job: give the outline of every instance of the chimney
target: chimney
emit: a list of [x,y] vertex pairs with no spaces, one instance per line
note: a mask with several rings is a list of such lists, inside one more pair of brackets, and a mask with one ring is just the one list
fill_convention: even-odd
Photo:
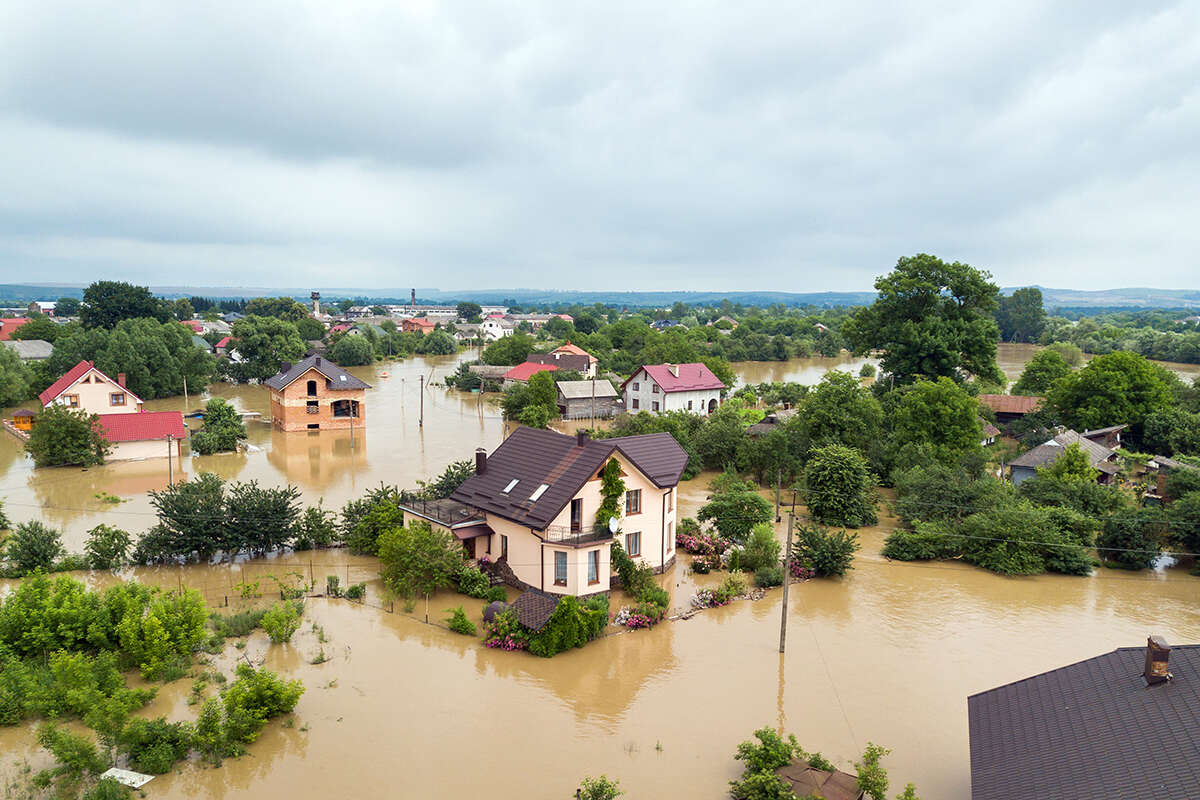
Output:
[[476,474],[481,475],[486,473],[487,457],[487,451],[483,448],[477,448],[475,452],[475,470]]
[[1145,655],[1145,664],[1143,676],[1149,687],[1169,681],[1174,677],[1168,670],[1170,647],[1162,636],[1150,636],[1147,640],[1147,645]]
[[279,371],[281,375],[282,374],[287,373],[292,367],[291,363],[286,361],[281,363]]
[[122,388],[126,388],[126,374],[120,371],[117,376],[117,381],[118,385]]
[[412,289],[411,290],[411,299],[410,306],[415,309],[415,288],[414,288]]
[[586,446],[589,441],[589,434],[587,430],[579,430],[576,434],[576,438],[577,446],[582,447]]

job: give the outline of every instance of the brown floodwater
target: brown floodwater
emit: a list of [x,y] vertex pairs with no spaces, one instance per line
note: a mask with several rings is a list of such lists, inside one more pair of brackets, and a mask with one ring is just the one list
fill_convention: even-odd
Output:
[[[1004,578],[958,563],[907,564],[883,560],[878,551],[894,521],[884,513],[880,526],[860,531],[862,549],[848,577],[793,585],[789,603],[788,653],[778,654],[781,590],[644,631],[617,633],[550,660],[482,648],[477,641],[424,623],[424,602],[410,612],[382,598],[375,560],[338,551],[292,554],[237,564],[128,570],[122,577],[201,590],[213,607],[267,601],[277,579],[369,583],[366,604],[312,598],[300,633],[288,645],[271,645],[260,632],[250,638],[243,657],[305,681],[292,728],[273,722],[245,756],[213,769],[191,763],[145,787],[149,798],[319,796],[567,798],[584,774],[617,776],[632,797],[723,797],[739,766],[731,757],[738,742],[763,725],[783,728],[847,769],[869,741],[889,746],[893,793],[912,780],[927,800],[956,800],[970,795],[966,695],[1161,634],[1175,643],[1200,641],[1200,581],[1179,568],[1141,573],[1102,571],[1089,578],[1054,576]],[[498,412],[484,400],[434,387],[426,393],[425,428],[417,428],[417,375],[445,376],[456,358],[413,360],[354,371],[372,383],[365,434],[283,434],[257,422],[249,425],[255,450],[245,454],[187,459],[187,474],[210,469],[233,479],[296,483],[310,503],[323,496],[331,508],[382,480],[408,486],[479,446],[494,447],[505,434]],[[7,436],[0,450],[0,491],[17,520],[42,515],[67,530],[68,545],[77,550],[88,527],[103,521],[140,532],[154,519],[144,493],[167,482],[163,462],[33,472]],[[9,773],[21,759],[42,767],[47,757],[33,742],[33,724],[0,730],[0,766]],[[697,587],[717,585],[721,575],[693,575],[684,556],[662,580],[681,610]],[[164,686],[147,713],[189,720],[198,709],[187,704],[190,679]],[[217,386],[214,391],[246,410],[266,411],[265,395],[253,387]],[[460,603],[478,623],[481,603],[445,592],[428,604],[434,622]],[[709,474],[680,486],[681,511],[691,515],[704,500]],[[228,674],[243,653],[230,646],[214,663]],[[240,586],[258,582],[263,599],[242,601]],[[94,497],[100,491],[128,498],[114,507]],[[329,641],[321,644],[309,623],[321,625]],[[180,400],[153,404],[157,408],[183,407]],[[89,573],[93,586],[114,579]],[[322,649],[329,661],[310,664]]]
[[[1027,363],[1037,351],[1043,349],[1040,345],[1021,343],[999,343],[997,351],[997,357],[998,365],[1010,382],[1015,381],[1019,378]],[[1193,364],[1163,361],[1154,361],[1173,372],[1181,378],[1190,383],[1200,376],[1200,364]],[[1084,354],[1085,363],[1093,358],[1093,354]]]

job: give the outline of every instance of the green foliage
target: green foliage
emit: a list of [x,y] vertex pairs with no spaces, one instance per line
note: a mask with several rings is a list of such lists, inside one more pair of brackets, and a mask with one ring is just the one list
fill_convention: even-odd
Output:
[[1200,552],[1200,491],[1194,491],[1184,495],[1169,506],[1167,513],[1173,539],[1179,543],[1186,552]]
[[15,351],[5,346],[0,346],[0,408],[8,408],[16,406],[30,397],[34,393],[32,389],[33,375],[32,369],[22,361]]
[[1063,423],[1078,430],[1092,429],[1123,423],[1139,428],[1150,415],[1175,404],[1175,388],[1179,383],[1178,379],[1166,369],[1134,353],[1120,351],[1094,357],[1087,365],[1056,382],[1047,394],[1047,403],[1057,414]]
[[581,647],[599,635],[608,622],[608,606],[606,597],[589,598],[583,602],[570,594],[562,597],[550,618],[543,628],[529,636],[528,649],[532,654],[547,658],[568,649]]
[[931,254],[900,258],[895,269],[874,282],[879,295],[872,305],[854,313],[842,327],[842,332],[858,355],[880,348],[885,352],[881,361],[883,371],[895,377],[896,383],[907,384],[919,378],[937,379],[943,377],[963,381],[969,375],[999,382],[1004,379],[996,365],[996,342],[1000,333],[991,313],[997,308],[998,287],[990,280],[990,275],[959,262],[946,263]]
[[748,444],[745,431],[747,424],[743,419],[734,401],[731,400],[711,414],[693,436],[692,442],[705,467],[716,469],[736,469],[739,465],[742,449]]
[[349,501],[344,505],[341,514],[341,533],[344,540],[348,542],[359,523],[375,508],[385,503],[389,503],[396,507],[401,501],[401,494],[397,487],[386,485],[381,482],[379,486],[367,491],[363,497]]
[[320,502],[315,506],[307,507],[297,523],[294,549],[300,551],[332,547],[336,543],[338,535],[338,526],[334,512],[324,509]]
[[729,568],[755,572],[762,569],[780,565],[781,543],[777,540],[773,526],[769,522],[756,524],[742,547],[734,550],[733,558]]
[[857,534],[844,531],[834,532],[817,525],[805,525],[798,528],[795,532],[793,558],[799,562],[812,568],[817,577],[844,576],[847,570],[852,569],[853,554],[859,549]]
[[783,567],[777,563],[772,565],[759,568],[755,573],[755,585],[760,588],[769,588],[782,585],[784,581],[784,574]]
[[192,747],[193,736],[191,726],[183,722],[170,723],[163,717],[152,720],[131,718],[121,733],[119,739],[119,748],[129,755],[131,769],[148,774],[164,774],[170,771],[176,762],[185,758]]
[[90,569],[103,570],[110,570],[119,568],[125,564],[132,540],[130,535],[125,530],[102,524],[96,526],[89,531],[85,547],[85,551]]
[[385,500],[373,505],[357,524],[346,539],[352,552],[377,556],[379,552],[379,543],[383,534],[403,526],[404,520],[403,512],[393,502]]
[[310,317],[306,317],[296,321],[297,331],[302,339],[307,342],[321,340],[325,337],[326,331],[325,325],[319,321]]
[[230,376],[237,380],[244,381],[252,379],[263,380],[276,374],[283,362],[294,362],[301,357],[306,347],[294,323],[278,318],[249,315],[233,323],[231,336],[236,340],[237,351],[244,361],[229,364]]
[[440,499],[447,498],[463,484],[475,471],[475,462],[471,460],[461,460],[450,463],[437,478],[429,482],[418,480],[421,498],[429,499]]
[[132,794],[131,790],[112,778],[103,778],[85,791],[81,796],[81,800],[127,800]]
[[557,396],[553,375],[548,370],[533,374],[525,384],[516,383],[506,388],[501,403],[506,418],[517,421],[526,426],[544,428],[549,420],[558,415]]
[[95,281],[84,290],[82,303],[79,312],[83,326],[87,328],[113,328],[122,320],[146,317],[165,321],[169,315],[162,302],[151,294],[147,287],[135,286],[125,282],[107,281]]
[[610,548],[610,562],[611,570],[617,573],[622,586],[628,594],[638,597],[650,588],[654,586],[652,569],[645,562],[636,562],[628,556],[621,544],[614,540]]
[[1200,413],[1191,412],[1181,408],[1164,408],[1153,412],[1145,419],[1142,447],[1153,453],[1170,456],[1178,454],[1200,454]]
[[789,782],[772,772],[756,772],[739,781],[731,782],[730,795],[736,800],[796,800],[796,796]]
[[797,434],[801,437],[805,451],[827,445],[840,445],[853,448],[868,456],[878,451],[883,429],[883,412],[879,402],[860,382],[846,372],[831,369],[806,396],[800,410]]
[[970,470],[957,466],[950,466],[934,462],[916,465],[893,475],[893,481],[896,491],[895,513],[910,527],[917,521],[957,521],[979,511],[985,511],[1011,501],[1013,494],[1011,486],[991,476],[974,476]]
[[1045,395],[1056,381],[1071,373],[1072,367],[1056,349],[1044,349],[1035,353],[1012,388],[1012,395]]
[[626,485],[623,479],[620,465],[616,458],[611,458],[600,471],[600,483],[601,501],[598,507],[595,518],[595,525],[599,528],[606,528],[611,519],[619,519],[621,515],[620,502],[626,491]]
[[1052,480],[1069,482],[1078,481],[1087,481],[1094,482],[1098,472],[1091,464],[1089,457],[1078,443],[1072,443],[1065,448],[1062,454],[1053,462],[1045,466],[1038,467],[1036,471],[1039,476]]
[[273,642],[278,643],[288,642],[299,628],[303,609],[303,601],[293,600],[276,602],[262,617],[261,624]]
[[52,404],[41,412],[25,446],[26,451],[32,456],[37,467],[76,465],[89,466],[103,463],[105,457],[113,448],[101,433],[98,416],[81,410],[74,410],[59,404]]
[[300,681],[284,681],[274,673],[264,669],[256,670],[243,662],[236,667],[237,678],[227,688],[224,695],[226,740],[232,744],[248,744],[255,740],[268,719],[292,711],[305,689]]
[[1038,475],[1022,482],[1017,490],[1021,496],[1040,506],[1054,506],[1070,508],[1087,515],[1101,517],[1129,507],[1130,503],[1129,497],[1116,487],[1100,485],[1093,480],[1061,480],[1048,475]]
[[232,451],[236,450],[238,441],[246,438],[246,431],[241,417],[234,407],[222,398],[212,398],[207,403],[203,417],[204,430],[192,436],[191,447],[197,453],[203,455],[219,452]]
[[1010,296],[1000,296],[995,316],[1002,340],[1010,342],[1037,342],[1045,327],[1046,319],[1041,290],[1035,287],[1028,287],[1015,290]]
[[453,336],[442,330],[434,330],[424,336],[418,348],[418,352],[429,355],[449,355],[458,352],[458,346]]
[[289,297],[257,297],[250,300],[241,312],[247,316],[276,317],[297,323],[305,319],[311,319],[308,315],[308,309],[293,298]]
[[56,774],[69,774],[77,779],[86,774],[94,774],[104,771],[108,766],[95,744],[89,737],[65,730],[52,723],[46,723],[39,727],[37,738],[39,744],[53,754],[58,764]]
[[534,348],[534,338],[522,333],[515,333],[509,336],[503,337],[490,344],[482,353],[481,358],[484,364],[514,366],[524,362]]
[[329,351],[329,357],[337,364],[343,366],[359,366],[371,364],[375,359],[375,353],[372,344],[365,336],[345,334],[338,338]]
[[3,543],[2,554],[10,569],[18,576],[29,574],[37,570],[50,571],[55,561],[65,554],[60,532],[37,521],[20,523]]
[[739,743],[734,758],[744,763],[742,780],[730,782],[730,794],[736,800],[795,800],[790,786],[775,775],[776,770],[791,763],[796,758],[803,755],[803,751],[792,734],[785,740],[771,728],[765,727],[754,731],[755,741],[749,740]]
[[429,595],[452,584],[461,571],[463,560],[462,548],[448,531],[434,530],[426,521],[414,521],[407,526],[388,530],[379,537],[378,553],[381,564],[381,576],[388,589],[398,596],[410,600],[419,594]]
[[1165,520],[1162,509],[1148,507],[1112,516],[1105,520],[1097,540],[1097,548],[1101,558],[1114,566],[1135,570],[1150,568],[1162,551],[1165,534]]
[[164,490],[150,492],[150,502],[157,512],[158,523],[140,539],[134,557],[140,563],[150,563],[174,557],[194,557],[201,561],[208,561],[228,543],[224,521],[224,481],[213,473],[202,473],[190,480],[177,482]]
[[804,471],[804,493],[805,503],[814,519],[823,523],[856,527],[873,524],[877,522],[875,480],[865,459],[859,451],[838,445],[829,445],[813,450]]
[[961,552],[961,539],[952,535],[939,523],[922,523],[918,522],[914,531],[898,529],[888,535],[881,553],[886,558],[904,561],[931,560],[957,557]]
[[749,589],[749,585],[743,573],[739,570],[732,570],[724,579],[715,592],[718,604],[724,604],[735,598],[745,595]]
[[887,800],[886,795],[889,783],[887,772],[880,763],[881,759],[891,751],[869,742],[863,754],[861,762],[856,762],[857,778],[858,789],[866,794],[872,800]]
[[489,578],[476,566],[472,564],[465,565],[458,577],[457,583],[459,592],[471,597],[481,599],[487,597],[491,587]]
[[445,609],[451,615],[446,620],[447,625],[452,632],[458,633],[464,635],[473,636],[477,635],[477,627],[468,619],[462,606],[461,605],[452,609]]
[[606,776],[602,775],[598,778],[584,777],[577,795],[578,800],[614,800],[626,793],[620,789],[619,781],[609,780]]
[[982,427],[977,402],[960,386],[948,378],[943,377],[934,381],[918,380],[913,385],[897,391],[890,417],[891,434],[889,444],[890,456],[894,465],[902,469],[930,461],[952,466],[981,451]]
[[224,502],[225,551],[230,552],[248,551],[251,555],[262,555],[289,546],[294,537],[300,513],[300,491],[294,486],[261,488],[253,481],[230,483]]
[[227,745],[224,724],[221,701],[214,696],[204,701],[197,719],[194,730],[193,743],[194,748],[199,751],[204,758],[212,763],[219,763],[221,756],[225,754]]
[[698,510],[697,519],[701,522],[710,522],[722,536],[739,543],[745,540],[755,525],[768,522],[773,518],[773,508],[770,502],[753,490],[739,488],[731,491],[721,491],[712,495],[707,503]]
[[222,637],[239,637],[246,636],[262,624],[262,620],[266,613],[267,609],[245,610],[228,616],[216,612],[210,613],[209,624],[213,630]]
[[345,597],[350,600],[360,602],[365,598],[366,586],[364,582],[359,582],[361,583],[352,584],[346,587],[345,592]]
[[646,410],[635,414],[619,415],[610,428],[591,431],[592,436],[597,439],[664,432],[671,434],[690,457],[682,475],[682,480],[691,480],[703,469],[703,461],[694,444],[694,438],[705,423],[705,419],[696,414],[683,411],[673,411],[662,414],[652,414]]

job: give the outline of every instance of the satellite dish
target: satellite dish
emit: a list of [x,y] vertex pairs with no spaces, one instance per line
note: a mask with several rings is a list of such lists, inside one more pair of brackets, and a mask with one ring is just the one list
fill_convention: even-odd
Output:
[[619,529],[619,523],[617,517],[610,517],[608,521],[608,528],[610,533],[616,533]]

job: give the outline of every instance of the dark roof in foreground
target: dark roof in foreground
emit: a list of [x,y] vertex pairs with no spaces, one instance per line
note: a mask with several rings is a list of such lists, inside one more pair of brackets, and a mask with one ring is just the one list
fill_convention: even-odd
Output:
[[518,621],[526,627],[535,632],[540,631],[546,624],[558,606],[561,596],[550,595],[534,590],[527,590],[515,600],[512,607],[516,612]]
[[269,388],[281,391],[311,369],[315,369],[327,378],[331,383],[330,389],[342,390],[371,388],[371,386],[324,357],[317,354],[305,358],[293,365],[282,364],[281,371],[263,382]]
[[667,488],[677,483],[688,461],[688,455],[669,433],[660,433],[586,441],[581,447],[576,437],[522,426],[517,428],[487,459],[485,473],[472,475],[450,497],[534,529],[545,529],[613,453],[619,452],[639,469],[658,487]]
[[857,777],[841,771],[828,772],[811,767],[807,762],[797,761],[776,769],[776,774],[785,780],[797,797],[819,797],[828,800],[860,800],[865,794],[858,789]]
[[1171,648],[1169,663],[1173,681],[1148,688],[1142,677],[1145,647],[1124,648],[968,697],[972,800],[1029,800],[1033,798],[1080,800],[1153,798],[1157,800],[1193,800],[1200,796],[1200,645],[1184,645]]

